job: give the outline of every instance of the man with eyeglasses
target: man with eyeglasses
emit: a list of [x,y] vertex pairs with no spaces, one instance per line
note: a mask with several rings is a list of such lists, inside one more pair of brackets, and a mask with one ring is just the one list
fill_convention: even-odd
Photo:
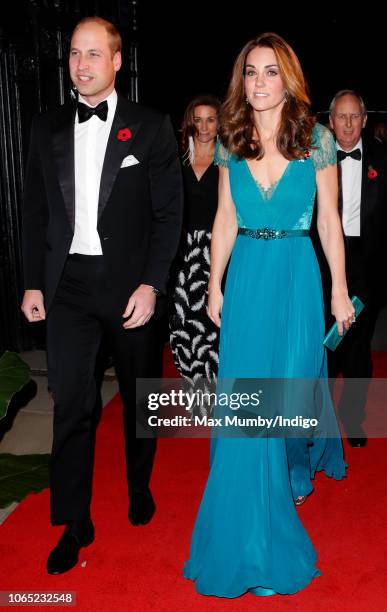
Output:
[[[339,200],[346,251],[346,271],[349,294],[358,296],[365,305],[365,309],[335,352],[329,352],[329,376],[334,378],[340,371],[345,379],[352,379],[345,382],[339,405],[339,413],[351,446],[359,448],[366,446],[367,438],[362,426],[364,420],[369,380],[372,375],[371,343],[379,307],[382,285],[381,280],[384,269],[382,256],[387,200],[386,195],[387,157],[383,148],[374,140],[363,137],[362,133],[367,121],[366,107],[361,97],[353,90],[340,90],[331,101],[329,121],[336,138],[340,183]],[[327,311],[327,327],[334,322]]]

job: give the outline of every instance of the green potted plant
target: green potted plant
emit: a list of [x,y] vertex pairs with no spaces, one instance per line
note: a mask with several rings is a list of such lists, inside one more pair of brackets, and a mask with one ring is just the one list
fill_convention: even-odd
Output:
[[[40,491],[48,486],[49,455],[45,454],[23,455],[18,455],[7,453],[0,453],[0,508],[5,508],[13,502],[18,502],[25,498],[28,493]],[[4,423],[13,398],[16,399],[17,395],[31,380],[31,372],[29,367],[16,352],[7,351],[0,357],[0,425]]]

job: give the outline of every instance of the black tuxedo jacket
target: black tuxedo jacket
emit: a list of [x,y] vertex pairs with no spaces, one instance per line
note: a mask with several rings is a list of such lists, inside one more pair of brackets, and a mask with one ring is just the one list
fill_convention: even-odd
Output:
[[[386,268],[386,258],[385,235],[387,216],[387,156],[385,148],[375,140],[363,138],[361,203],[360,212],[360,224],[361,254],[353,251],[350,241],[346,242],[346,259],[347,277],[349,281],[357,274],[359,287],[365,292],[360,296],[367,302],[377,300],[381,291],[387,287],[383,281]],[[331,280],[329,268],[318,237],[316,219],[316,206],[311,228],[311,235],[321,269],[326,307],[330,305]],[[357,290],[357,287],[349,287],[349,291]],[[378,174],[373,178],[373,171]]]
[[[113,291],[124,304],[140,283],[147,283],[165,292],[170,265],[177,249],[181,228],[183,200],[181,172],[176,143],[169,118],[118,96],[117,106],[107,146],[102,172],[99,195],[97,227]],[[33,122],[26,174],[23,214],[23,241],[25,289],[41,289],[44,293],[46,310],[50,308],[69,252],[74,232],[75,208],[74,179],[74,126],[76,106],[69,103],[57,110],[36,117]],[[121,169],[122,160],[129,155],[134,155],[139,163]],[[119,140],[118,133],[126,127],[129,131],[127,140]]]
[[[382,252],[386,253],[383,242],[385,241],[385,223],[387,219],[386,213],[387,209],[387,158],[386,149],[374,139],[363,139],[362,172],[361,206],[360,211],[360,235],[365,248],[365,255],[369,263],[379,264],[374,258],[381,256]],[[376,176],[373,178],[374,171],[376,171]]]

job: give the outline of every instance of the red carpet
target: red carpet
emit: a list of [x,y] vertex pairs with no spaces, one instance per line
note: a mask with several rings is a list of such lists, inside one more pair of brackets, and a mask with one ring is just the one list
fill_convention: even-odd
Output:
[[[116,397],[106,409],[98,435],[94,494],[92,511],[96,529],[96,543],[82,551],[81,559],[86,565],[79,565],[70,573],[57,577],[45,575],[45,563],[48,552],[56,542],[62,529],[49,527],[49,491],[30,496],[17,508],[0,528],[1,537],[0,552],[1,563],[0,590],[51,591],[76,591],[77,609],[81,611],[161,611],[244,610],[359,611],[363,612],[385,610],[387,606],[387,517],[386,440],[370,440],[366,449],[352,449],[345,443],[346,458],[349,465],[346,481],[336,482],[319,475],[313,495],[299,511],[303,522],[318,551],[321,576],[302,592],[293,596],[260,598],[248,595],[236,600],[225,600],[200,596],[195,592],[193,584],[181,577],[182,565],[188,554],[191,531],[208,470],[208,440],[160,440],[152,483],[157,506],[156,516],[148,526],[134,528],[128,522],[120,403]],[[387,354],[375,354],[376,376],[381,376],[387,372]]]

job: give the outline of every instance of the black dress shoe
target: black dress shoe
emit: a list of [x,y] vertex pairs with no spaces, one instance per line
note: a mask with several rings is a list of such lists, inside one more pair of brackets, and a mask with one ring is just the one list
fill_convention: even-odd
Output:
[[155,512],[155,504],[151,493],[149,489],[142,491],[138,491],[130,495],[129,514],[128,513],[130,523],[135,526],[141,525],[145,525],[150,522]]
[[67,525],[56,547],[50,552],[47,563],[47,572],[54,575],[61,574],[70,570],[77,564],[80,549],[89,545],[94,541],[94,528],[92,520],[88,519],[84,521],[75,521]]
[[367,446],[367,437],[362,427],[360,425],[355,427],[351,427],[350,431],[346,430],[347,438],[348,442],[352,447],[357,448],[361,448]]
[[348,442],[352,447],[357,448],[361,448],[366,446],[367,444],[367,437],[363,436],[365,437],[349,437],[347,438]]

